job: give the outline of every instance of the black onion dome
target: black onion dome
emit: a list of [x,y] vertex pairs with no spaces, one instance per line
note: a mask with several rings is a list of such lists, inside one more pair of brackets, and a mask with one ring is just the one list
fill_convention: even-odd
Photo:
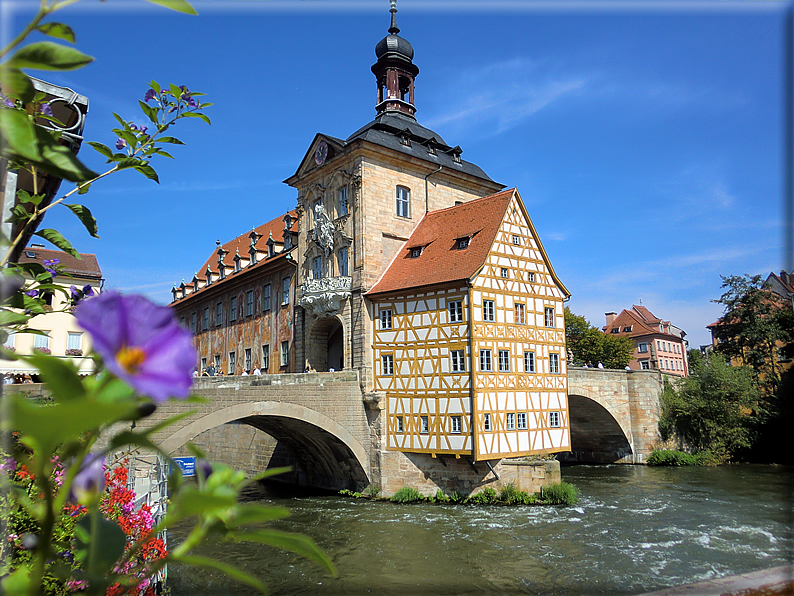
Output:
[[379,60],[388,53],[395,53],[410,62],[413,60],[414,52],[412,45],[408,41],[396,34],[389,34],[376,45],[375,51],[377,59]]

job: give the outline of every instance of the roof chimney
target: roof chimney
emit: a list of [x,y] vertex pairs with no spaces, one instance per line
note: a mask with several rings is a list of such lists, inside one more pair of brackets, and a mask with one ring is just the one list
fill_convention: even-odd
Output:
[[617,313],[613,311],[612,311],[605,313],[606,319],[606,325],[608,326],[612,324],[616,318],[617,317]]

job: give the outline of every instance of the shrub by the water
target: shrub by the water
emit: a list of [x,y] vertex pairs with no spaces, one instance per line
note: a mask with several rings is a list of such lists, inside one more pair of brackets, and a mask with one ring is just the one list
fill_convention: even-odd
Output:
[[390,500],[397,503],[409,503],[424,500],[424,496],[417,490],[407,486],[400,489],[392,496]]
[[564,482],[555,483],[543,488],[541,494],[542,503],[553,505],[565,505],[569,506],[575,504],[578,500],[579,490],[572,484]]
[[721,459],[710,451],[706,450],[693,454],[678,450],[653,450],[646,460],[646,464],[650,466],[678,466],[701,465],[714,465],[721,463]]
[[493,488],[489,487],[485,487],[483,490],[472,496],[468,498],[468,502],[476,504],[492,504],[498,501],[498,496],[496,492]]

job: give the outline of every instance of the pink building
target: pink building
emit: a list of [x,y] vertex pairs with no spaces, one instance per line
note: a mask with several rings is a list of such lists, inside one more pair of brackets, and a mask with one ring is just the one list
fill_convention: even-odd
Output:
[[687,342],[684,338],[686,333],[669,322],[658,318],[643,306],[633,305],[630,310],[623,310],[619,315],[614,312],[606,312],[606,325],[602,329],[606,333],[630,337],[634,342],[634,355],[628,366],[633,370],[642,370],[657,369],[667,374],[684,377],[688,376]]

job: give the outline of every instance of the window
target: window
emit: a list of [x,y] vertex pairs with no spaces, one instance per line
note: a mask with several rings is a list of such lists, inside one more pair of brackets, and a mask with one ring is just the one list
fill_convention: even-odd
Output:
[[205,358],[201,358],[201,369],[202,371],[206,369],[207,367],[207,359]]
[[552,374],[560,374],[560,358],[559,354],[553,353],[549,353],[549,372]]
[[245,316],[252,316],[254,311],[254,294],[253,290],[246,291],[246,297]]
[[517,429],[522,430],[527,430],[527,414],[524,412],[518,412],[517,415]]
[[422,251],[422,247],[414,247],[410,249],[410,258],[417,258],[421,255]]
[[522,324],[520,325],[526,324],[525,308],[524,304],[517,303],[514,305],[515,315],[515,324]]
[[483,300],[483,320],[485,321],[494,322],[494,301],[490,300]]
[[246,348],[244,353],[245,355],[245,371],[249,373],[252,369],[252,351],[250,348]]
[[513,413],[507,413],[506,416],[506,430],[515,430],[515,414]]
[[337,216],[342,217],[340,216],[347,215],[348,211],[347,186],[342,186],[344,187],[339,188],[337,194]]
[[216,306],[216,326],[221,326],[222,324],[222,318],[223,306],[222,302],[218,302]]
[[194,312],[191,315],[191,329],[194,333],[198,332],[197,323],[197,314],[198,313]]
[[490,413],[486,413],[484,414],[483,425],[483,430],[486,431],[490,431],[492,430],[491,421],[491,415]]
[[637,348],[639,353],[647,353],[648,351],[648,344],[645,342],[643,342],[638,344]]
[[393,376],[393,354],[385,354],[381,356],[382,364],[382,376]]
[[[67,350],[82,350],[82,333],[78,332],[68,332],[67,341]],[[10,338],[13,346],[13,334],[9,334],[9,340]]]
[[660,341],[657,341],[657,343],[659,351],[664,351],[664,343]]
[[289,343],[286,341],[282,341],[280,347],[280,366],[284,367],[289,365]]
[[282,278],[282,305],[288,305],[290,302],[290,278]]
[[385,330],[392,329],[392,309],[385,309],[380,311],[381,329]]
[[549,412],[549,427],[556,428],[560,427],[560,412]]
[[461,416],[450,416],[451,424],[451,434],[461,434]]
[[524,354],[524,369],[526,373],[536,373],[535,358],[535,353],[531,351],[525,351]]
[[11,331],[9,331],[6,339],[4,342],[4,347],[9,348],[14,348],[15,342],[15,332]]
[[555,311],[553,307],[546,307],[544,310],[544,316],[545,326],[551,328],[555,327]]
[[510,354],[509,350],[498,350],[498,366],[500,372],[510,372]]
[[231,375],[235,375],[236,373],[236,353],[234,352],[230,352],[229,355],[229,367],[228,374]]
[[270,362],[269,364],[270,353],[269,344],[262,345],[262,369],[265,373],[269,370]]
[[451,372],[466,372],[465,358],[465,354],[464,350],[450,350],[451,364]]
[[631,332],[633,328],[633,326],[624,326],[623,328],[623,332]]
[[459,238],[457,241],[457,249],[460,250],[464,250],[468,247],[469,243],[469,237],[465,237],[463,238]]
[[202,330],[207,330],[209,325],[209,307],[205,308],[203,312],[202,325]]
[[504,278],[509,278],[509,272],[508,268],[506,268],[502,267],[500,273],[501,277]]
[[271,308],[271,294],[272,290],[271,288],[271,284],[266,284],[263,289],[263,311],[269,311]]
[[448,301],[449,322],[462,322],[463,320],[462,301]]
[[519,236],[514,234],[513,236],[512,234],[512,243],[515,245],[519,245],[521,244]]
[[220,373],[221,360],[221,356],[219,355],[214,355],[214,366],[216,371]]
[[230,310],[229,319],[230,321],[234,321],[236,320],[237,312],[237,298],[235,297],[231,297],[230,302]]
[[401,416],[397,416],[396,419],[396,432],[398,433],[402,433],[404,432],[403,428],[403,417]]
[[620,328],[618,327],[614,327],[616,328],[612,328],[611,331],[612,334],[618,334],[620,332]]
[[480,370],[486,372],[492,371],[492,367],[491,350],[487,349],[485,350],[480,350]]
[[348,276],[348,247],[344,247],[339,249],[338,254],[338,276]]
[[396,189],[396,214],[401,217],[410,218],[410,191],[407,187],[397,186]]
[[321,256],[318,256],[313,258],[312,265],[312,275],[313,279],[321,279],[323,276],[323,260]]
[[422,434],[427,434],[429,431],[429,421],[428,416],[420,416],[420,425],[421,423],[420,432]]
[[650,368],[650,362],[647,360],[641,360],[640,363],[641,370],[649,370]]
[[529,282],[535,282],[535,273],[533,272],[528,272],[527,274],[527,278]]

